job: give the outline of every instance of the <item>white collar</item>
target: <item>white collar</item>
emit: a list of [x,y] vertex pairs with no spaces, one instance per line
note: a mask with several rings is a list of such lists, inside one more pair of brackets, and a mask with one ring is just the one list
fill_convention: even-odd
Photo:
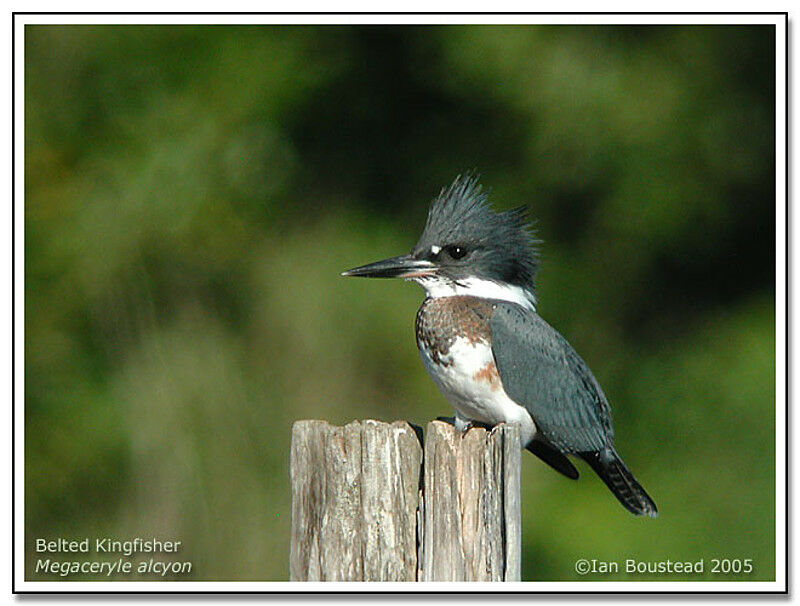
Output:
[[534,311],[536,302],[534,294],[527,289],[515,285],[501,284],[493,281],[473,277],[462,280],[456,281],[429,274],[425,276],[415,277],[407,279],[416,282],[424,288],[428,297],[433,298],[453,296],[472,296],[480,298],[508,301]]

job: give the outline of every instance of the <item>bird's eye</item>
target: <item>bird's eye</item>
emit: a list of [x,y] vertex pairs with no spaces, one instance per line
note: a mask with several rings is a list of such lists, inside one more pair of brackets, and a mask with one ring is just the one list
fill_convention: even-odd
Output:
[[464,247],[456,245],[449,245],[445,249],[449,256],[456,260],[462,258],[466,255],[467,251]]

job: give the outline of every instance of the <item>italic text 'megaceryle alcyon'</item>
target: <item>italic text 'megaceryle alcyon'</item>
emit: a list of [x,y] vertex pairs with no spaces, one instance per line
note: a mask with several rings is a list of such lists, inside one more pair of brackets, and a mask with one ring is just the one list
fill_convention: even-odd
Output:
[[416,316],[416,339],[425,368],[454,407],[456,427],[465,432],[473,421],[493,426],[502,422],[518,424],[523,445],[559,472],[575,480],[579,474],[566,455],[574,455],[586,460],[627,510],[637,515],[657,516],[657,507],[616,453],[609,402],[591,371],[569,343],[535,312],[534,283],[538,262],[525,207],[498,213],[489,208],[486,195],[474,177],[459,177],[432,202],[422,237],[410,253],[346,271],[341,275],[382,278],[399,277],[419,283],[427,294]]

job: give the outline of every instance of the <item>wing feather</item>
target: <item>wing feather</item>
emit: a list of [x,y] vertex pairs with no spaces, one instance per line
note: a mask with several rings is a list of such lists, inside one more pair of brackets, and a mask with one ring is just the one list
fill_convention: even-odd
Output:
[[586,364],[563,337],[534,312],[512,303],[498,302],[490,321],[493,353],[503,386],[509,397],[529,411],[542,437],[561,451],[567,453],[597,451],[613,444],[613,432],[610,410],[605,395]]

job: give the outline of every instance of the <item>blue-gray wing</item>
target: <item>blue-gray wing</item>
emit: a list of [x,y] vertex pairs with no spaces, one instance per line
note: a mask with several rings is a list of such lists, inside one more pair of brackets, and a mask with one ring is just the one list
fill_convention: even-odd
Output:
[[537,314],[512,303],[498,302],[490,321],[494,359],[504,388],[511,399],[528,410],[536,425],[540,436],[564,453],[597,451],[613,444],[613,431],[610,410],[605,395],[586,364],[563,337]]

